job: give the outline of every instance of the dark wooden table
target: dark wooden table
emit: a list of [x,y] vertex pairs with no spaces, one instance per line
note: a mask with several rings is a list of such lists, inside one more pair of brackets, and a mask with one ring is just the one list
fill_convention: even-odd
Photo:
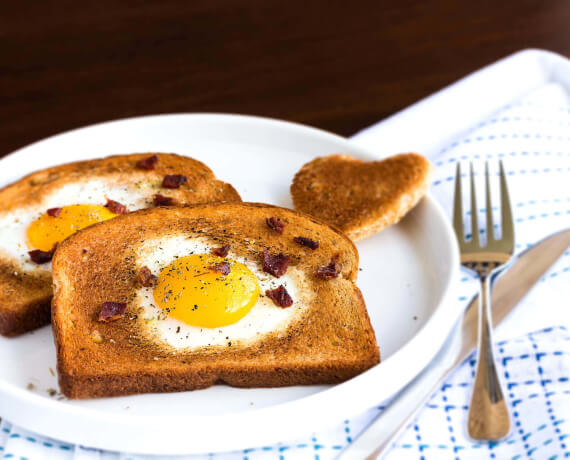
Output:
[[124,117],[169,112],[234,112],[276,117],[305,123],[347,135],[383,118],[480,67],[519,49],[538,46],[570,56],[570,4],[568,0],[469,1],[431,1],[231,0],[171,0],[167,1],[103,0],[91,2],[63,1],[3,1],[0,7],[0,156],[49,135],[96,122]]

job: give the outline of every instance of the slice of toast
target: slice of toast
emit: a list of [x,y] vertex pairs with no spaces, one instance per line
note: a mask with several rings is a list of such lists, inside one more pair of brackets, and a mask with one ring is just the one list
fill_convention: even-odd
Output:
[[[355,284],[358,268],[358,253],[353,243],[341,232],[309,216],[283,208],[253,203],[225,203],[176,208],[163,208],[138,211],[87,228],[64,241],[58,249],[53,260],[54,294],[52,315],[61,391],[69,398],[88,398],[150,392],[167,392],[193,390],[221,383],[239,387],[269,387],[342,382],[379,363],[379,352],[361,292]],[[173,259],[186,256],[196,246],[197,253],[225,247],[228,261],[242,260],[255,273],[259,284],[288,285],[293,305],[272,303],[266,290],[251,311],[237,323],[223,328],[192,328],[185,332],[184,324],[168,322],[173,318],[148,316],[144,306],[153,296],[153,289],[141,287],[140,272],[162,256],[164,261],[151,267],[154,275]],[[278,278],[263,270],[264,251],[271,254],[284,254],[292,260],[285,274]],[[126,310],[113,321],[101,323],[102,307],[107,301],[126,305]],[[177,337],[189,341],[177,347]],[[280,320],[271,323],[276,314]]]
[[[0,335],[14,336],[47,324],[50,318],[51,282],[51,267],[49,263],[38,265],[31,261],[27,251],[34,249],[28,245],[26,231],[29,224],[49,209],[74,204],[96,204],[105,205],[107,198],[121,202],[129,211],[165,203],[172,199],[172,204],[182,205],[218,201],[240,202],[240,197],[231,185],[218,180],[207,166],[194,159],[174,154],[145,154],[122,155],[61,165],[35,172],[0,190]],[[178,188],[166,188],[162,186],[166,176],[172,176],[176,179],[178,174],[184,176]],[[162,201],[155,202],[157,194]]]
[[346,155],[340,154],[317,158],[306,164],[295,175],[290,189],[295,209],[312,215],[341,229],[354,241],[368,237],[397,222],[418,203],[429,187],[433,169],[431,163],[423,156],[413,153],[396,155],[380,161],[365,162]]

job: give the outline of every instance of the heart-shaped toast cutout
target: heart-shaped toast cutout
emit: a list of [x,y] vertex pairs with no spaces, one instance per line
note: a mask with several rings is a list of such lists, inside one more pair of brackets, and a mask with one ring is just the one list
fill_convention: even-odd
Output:
[[338,154],[318,158],[304,165],[296,174],[291,185],[291,192],[295,209],[314,216],[341,229],[354,241],[367,237],[397,222],[410,210],[414,207],[427,191],[433,171],[431,163],[423,156],[413,153],[395,155],[381,161],[365,162],[346,155]]

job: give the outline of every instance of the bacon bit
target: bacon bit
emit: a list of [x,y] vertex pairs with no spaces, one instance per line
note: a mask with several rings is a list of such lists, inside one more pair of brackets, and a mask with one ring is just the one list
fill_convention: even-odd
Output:
[[47,210],[47,212],[48,216],[53,217],[58,217],[60,214],[62,210],[62,208],[58,207],[54,208],[51,208]]
[[182,185],[187,182],[187,180],[186,176],[177,174],[178,175],[166,175],[163,180],[162,185],[163,188],[167,188],[174,189],[178,188]]
[[279,234],[283,234],[283,230],[286,225],[283,221],[276,217],[270,217],[266,219],[266,222],[267,226]]
[[263,250],[263,260],[262,267],[264,271],[271,274],[277,278],[281,276],[286,272],[289,265],[291,261],[290,257],[286,256],[281,253],[278,255],[271,255],[267,250]]
[[155,206],[169,206],[174,205],[176,204],[176,200],[172,197],[165,196],[160,194],[156,194],[154,195],[153,196],[153,202]]
[[224,275],[228,275],[231,271],[230,266],[228,262],[222,262],[209,267],[211,270],[216,271]]
[[332,257],[328,265],[318,267],[316,271],[316,275],[318,278],[326,280],[338,277],[341,270],[341,266],[337,263],[338,257],[338,254]]
[[293,300],[283,285],[282,285],[277,288],[272,290],[267,290],[265,294],[278,306],[285,308],[289,307],[293,304]]
[[112,213],[121,215],[124,214],[128,213],[128,210],[126,206],[118,202],[107,198],[107,202],[105,206],[109,209]]
[[211,253],[219,257],[225,258],[228,254],[231,247],[229,244],[226,244],[221,247],[217,248],[213,248],[211,249]]
[[108,322],[116,320],[120,318],[125,314],[126,308],[126,303],[116,302],[104,302],[97,321],[104,322]]
[[319,246],[319,242],[311,239],[309,238],[299,236],[294,238],[294,241],[303,246],[305,246],[311,249],[312,250],[316,250]]
[[138,161],[136,165],[139,169],[148,170],[154,170],[159,158],[156,154],[151,156],[146,158]]
[[37,264],[42,264],[50,262],[52,260],[54,252],[55,252],[55,247],[52,251],[48,251],[34,250],[28,252],[29,256],[32,261],[33,262]]
[[143,287],[153,287],[156,285],[158,278],[157,276],[152,274],[151,270],[146,266],[143,266],[139,272],[138,275],[138,280]]

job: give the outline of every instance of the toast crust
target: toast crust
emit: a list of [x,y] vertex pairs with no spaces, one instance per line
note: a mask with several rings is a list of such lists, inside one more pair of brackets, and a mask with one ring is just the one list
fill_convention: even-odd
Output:
[[[58,371],[61,390],[69,398],[85,398],[139,393],[194,390],[221,383],[239,387],[262,387],[341,382],[379,363],[379,352],[361,292],[354,283],[358,270],[358,253],[353,243],[341,232],[313,218],[294,211],[264,204],[246,203],[222,203],[178,208],[141,210],[82,230],[62,243],[53,260],[55,296],[53,301],[52,320],[58,359]],[[296,270],[303,272],[313,294],[304,314],[283,329],[268,333],[254,343],[202,347],[191,351],[171,348],[141,333],[133,310],[133,293],[136,289],[136,249],[146,238],[181,234],[198,238],[207,237],[224,244],[230,244],[235,252],[259,261],[264,249],[290,255]],[[127,303],[127,315],[109,324],[96,321],[102,302],[110,300]],[[342,270],[338,278],[324,281],[313,276],[317,267],[324,265],[337,253]],[[320,247],[313,251],[294,242],[292,237],[300,235],[320,240]],[[282,235],[268,228],[264,220],[274,215],[287,223]],[[92,336],[94,328],[103,337],[103,343],[93,343]]]
[[[60,165],[32,173],[15,182],[0,189],[0,216],[15,209],[23,209],[36,206],[41,203],[44,196],[67,184],[93,179],[112,179],[118,183],[138,181],[160,184],[164,176],[170,174],[181,174],[187,176],[188,182],[178,189],[169,189],[167,194],[175,199],[182,205],[217,201],[240,202],[241,198],[232,186],[216,179],[212,171],[204,164],[194,159],[175,154],[149,153],[121,155]],[[30,271],[22,270],[0,249],[0,336],[15,336],[48,324],[50,317],[50,305],[52,293],[50,271],[41,269]],[[160,158],[153,170],[142,170],[137,168],[136,163],[155,154]],[[154,193],[160,193],[160,188],[149,190],[149,197]]]
[[381,161],[365,162],[346,155],[340,154],[317,158],[306,164],[295,175],[290,189],[295,209],[315,216],[341,229],[354,241],[368,237],[397,222],[418,203],[425,194],[430,184],[433,168],[430,162],[423,156],[413,153],[395,155]]

